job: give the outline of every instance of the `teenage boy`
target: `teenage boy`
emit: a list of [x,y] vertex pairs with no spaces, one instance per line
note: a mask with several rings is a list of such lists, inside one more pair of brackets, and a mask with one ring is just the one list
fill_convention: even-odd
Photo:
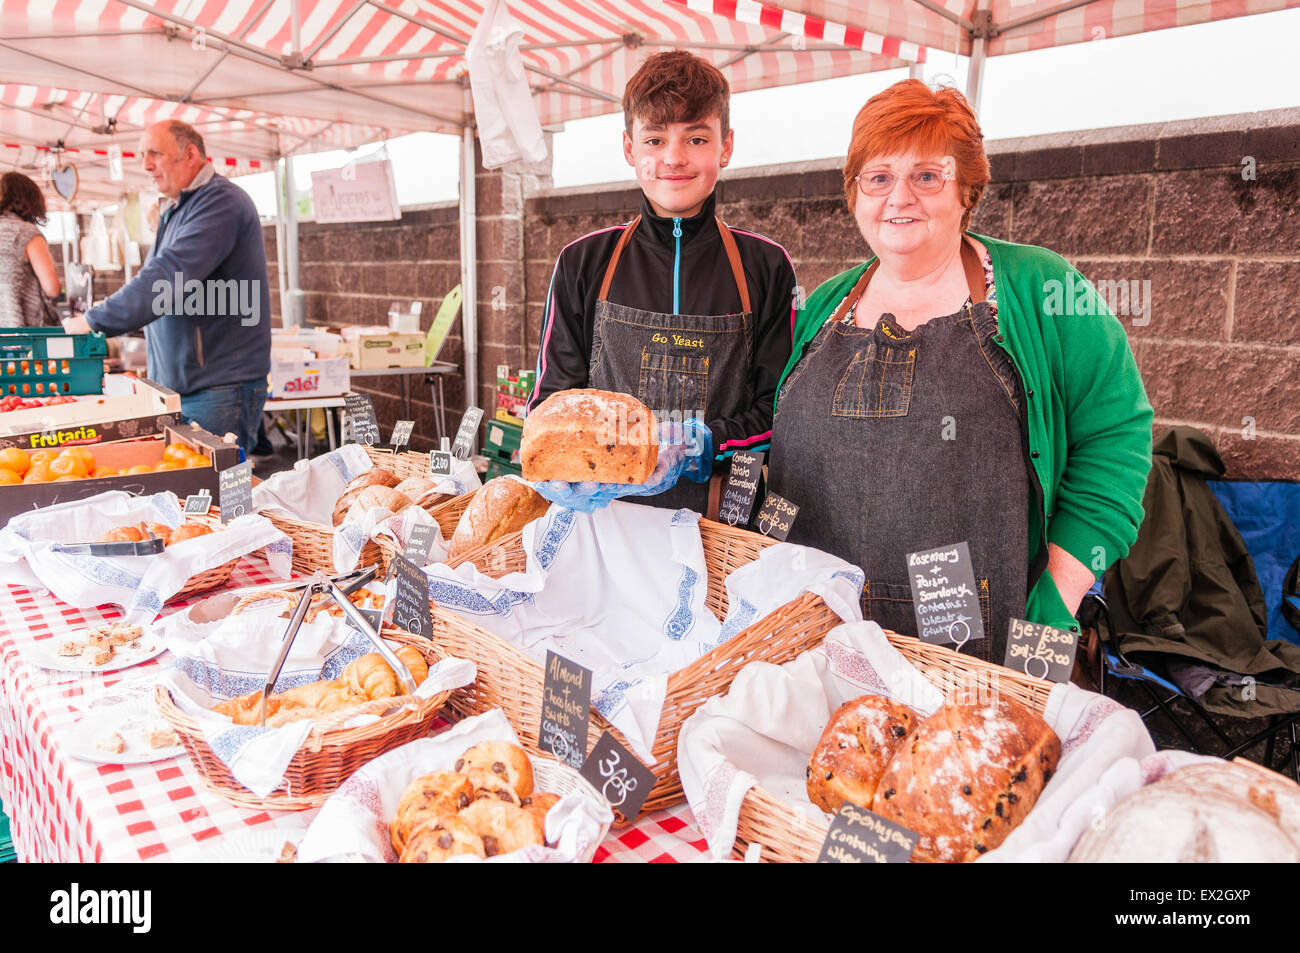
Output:
[[651,55],[627,84],[623,100],[625,118],[624,155],[643,191],[640,214],[630,222],[597,230],[567,245],[558,256],[547,297],[539,351],[537,379],[529,410],[558,390],[590,387],[633,394],[663,421],[697,420],[703,483],[683,481],[656,496],[636,498],[639,502],[716,513],[722,472],[736,450],[765,450],[769,445],[775,388],[791,350],[795,273],[785,249],[761,235],[726,227],[716,215],[714,188],[721,169],[731,160],[734,136],[729,126],[729,85],[712,64],[683,50]]

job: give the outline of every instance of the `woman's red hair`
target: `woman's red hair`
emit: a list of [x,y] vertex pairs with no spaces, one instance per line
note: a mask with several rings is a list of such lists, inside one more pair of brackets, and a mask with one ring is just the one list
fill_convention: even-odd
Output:
[[923,155],[952,156],[956,162],[957,183],[966,209],[961,226],[964,231],[968,226],[974,209],[990,179],[990,167],[982,145],[983,136],[973,112],[964,96],[956,88],[944,87],[934,90],[918,79],[907,79],[895,84],[868,100],[855,119],[844,172],[844,188],[849,210],[853,210],[858,196],[857,175],[874,158],[915,151]]

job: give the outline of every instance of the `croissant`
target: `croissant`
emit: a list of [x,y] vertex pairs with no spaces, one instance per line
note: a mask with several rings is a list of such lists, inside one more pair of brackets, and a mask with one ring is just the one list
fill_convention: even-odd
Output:
[[396,675],[378,653],[370,653],[351,662],[344,668],[340,680],[349,690],[365,699],[373,700],[378,698],[393,697],[401,693]]
[[[251,693],[233,698],[214,706],[213,710],[230,718],[236,725],[258,725],[262,718],[262,692],[258,690]],[[281,697],[272,695],[266,702],[266,715],[269,720],[281,707]]]
[[395,655],[404,664],[418,686],[428,677],[428,667],[423,655],[412,645],[402,645],[395,650]]
[[320,709],[322,700],[334,690],[343,687],[338,681],[317,681],[290,689],[271,697],[274,699],[278,698],[283,704]]

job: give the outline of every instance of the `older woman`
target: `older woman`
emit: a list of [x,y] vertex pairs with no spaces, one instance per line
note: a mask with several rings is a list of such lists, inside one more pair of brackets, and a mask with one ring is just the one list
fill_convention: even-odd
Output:
[[[815,290],[798,316],[793,351],[775,401],[769,488],[801,507],[789,539],[828,550],[865,571],[864,613],[887,629],[916,633],[906,554],[951,543],[968,541],[987,638],[966,644],[963,651],[1001,663],[1012,616],[1071,629],[1079,601],[1095,579],[1136,540],[1150,458],[1152,412],[1123,329],[1076,270],[1053,251],[968,234],[966,228],[990,174],[977,121],[961,93],[908,79],[871,98],[856,119],[843,177],[848,206],[876,257],[831,279]],[[1051,295],[1076,283],[1087,297],[1064,316]]]
[[10,172],[0,176],[0,327],[57,325],[60,317],[50,301],[60,293],[60,284],[48,245],[36,226],[44,222],[46,210],[45,200],[38,185],[22,173]]

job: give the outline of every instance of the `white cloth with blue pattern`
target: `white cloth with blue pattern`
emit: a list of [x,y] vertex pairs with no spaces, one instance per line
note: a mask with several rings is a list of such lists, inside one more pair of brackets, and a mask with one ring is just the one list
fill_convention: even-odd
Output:
[[[279,788],[290,760],[311,731],[314,723],[306,720],[272,728],[233,725],[230,719],[210,711],[220,701],[262,689],[282,643],[288,620],[279,617],[284,607],[279,603],[207,624],[193,624],[183,612],[169,618],[164,629],[167,647],[178,660],[161,678],[179,708],[199,721],[206,742],[237,780],[260,798]],[[303,622],[275,686],[276,693],[319,680],[336,680],[347,663],[374,650],[369,640],[342,619],[321,612],[313,623]],[[415,693],[424,698],[471,683],[477,674],[473,662],[448,657],[432,667],[428,676]],[[350,727],[376,720],[376,715],[363,715],[346,724]]]
[[220,532],[186,541],[157,555],[108,557],[51,552],[52,543],[94,542],[114,528],[150,521],[176,527],[184,521],[180,501],[171,491],[138,497],[122,491],[109,491],[95,496],[46,507],[16,516],[0,532],[0,582],[48,589],[69,606],[86,607],[111,604],[123,607],[126,622],[146,624],[155,620],[167,600],[182,589],[190,577],[266,547],[271,575],[287,579],[291,572],[291,541],[264,517],[249,513],[229,523]]
[[337,500],[349,482],[372,468],[373,463],[362,447],[355,444],[348,444],[326,454],[307,460],[298,461],[292,470],[276,473],[252,489],[252,506],[257,513],[269,512],[309,522],[332,526],[334,508]]
[[618,502],[588,515],[556,506],[523,530],[528,569],[494,580],[468,563],[453,570],[443,565],[427,567],[431,600],[505,639],[542,664],[548,649],[593,671],[593,707],[623,733],[634,753],[648,764],[664,703],[669,676],[804,591],[824,592],[833,610],[850,619],[861,618],[855,594],[862,588],[861,573],[836,557],[784,543],[770,548],[757,561],[733,574],[728,589],[734,612],[722,624],[706,606],[707,572],[696,512]]

